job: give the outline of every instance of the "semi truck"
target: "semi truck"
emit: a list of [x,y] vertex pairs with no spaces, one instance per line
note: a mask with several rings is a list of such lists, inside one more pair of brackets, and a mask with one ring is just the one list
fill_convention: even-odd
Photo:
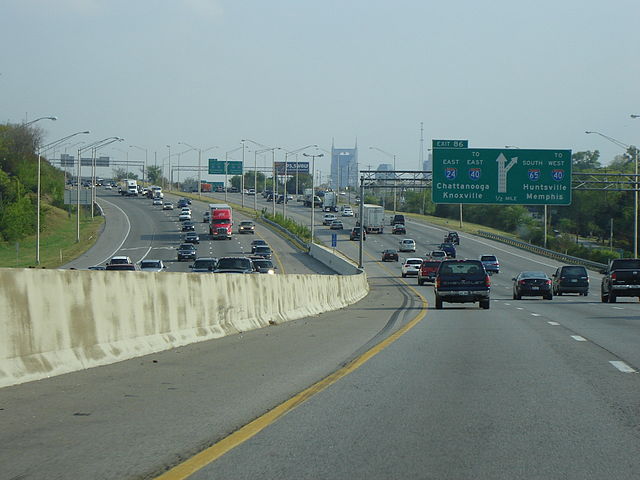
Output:
[[307,207],[312,207],[312,201],[314,205],[317,209],[322,207],[322,201],[319,196],[313,194],[313,193],[312,189],[305,189],[303,204]]
[[382,206],[367,204],[363,204],[363,212],[362,225],[364,228],[366,233],[378,233],[382,234],[384,229],[384,210]]
[[138,196],[138,191],[137,180],[127,179],[121,182],[120,189],[120,194],[124,196]]
[[212,237],[220,238],[222,233],[221,229],[226,229],[226,238],[230,240],[232,237],[232,227],[233,223],[232,218],[232,208],[226,204],[209,204],[210,218],[209,232]]
[[338,195],[334,192],[325,192],[322,209],[326,212],[338,212]]

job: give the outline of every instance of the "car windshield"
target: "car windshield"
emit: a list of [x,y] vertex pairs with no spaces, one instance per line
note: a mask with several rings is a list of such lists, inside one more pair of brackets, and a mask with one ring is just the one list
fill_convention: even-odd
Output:
[[179,249],[184,250],[194,250],[195,248],[195,246],[191,244],[184,244],[180,245]]
[[562,272],[563,275],[570,276],[583,276],[587,275],[587,273],[585,267],[579,266],[570,266],[566,267],[563,267]]
[[243,221],[239,224],[242,226],[249,226],[253,225],[253,223],[249,221]]

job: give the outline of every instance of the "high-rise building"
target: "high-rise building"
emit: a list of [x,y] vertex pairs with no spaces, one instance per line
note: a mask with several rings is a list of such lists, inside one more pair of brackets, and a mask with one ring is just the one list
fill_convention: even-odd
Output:
[[375,178],[379,180],[389,179],[393,178],[393,174],[387,173],[383,173],[385,172],[389,172],[394,170],[393,166],[392,164],[382,163],[377,167],[377,171],[375,175]]
[[354,148],[336,148],[332,142],[331,157],[331,187],[335,190],[345,189],[346,187],[355,188],[358,184],[358,180],[357,141]]

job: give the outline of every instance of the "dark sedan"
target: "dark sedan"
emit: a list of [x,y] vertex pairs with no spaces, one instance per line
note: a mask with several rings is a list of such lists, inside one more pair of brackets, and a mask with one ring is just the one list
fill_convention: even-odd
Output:
[[256,239],[258,240],[253,240],[251,243],[251,253],[254,253],[257,246],[264,245],[268,245],[266,241],[262,239]]
[[182,225],[182,232],[196,231],[195,230],[195,225],[191,222],[184,222]]
[[399,256],[397,251],[393,249],[387,249],[382,252],[382,257],[381,261],[383,262],[390,261],[396,261],[396,263],[399,259]]
[[188,243],[199,244],[199,236],[196,232],[192,232],[190,231],[185,234],[184,238],[184,242]]
[[513,278],[513,300],[519,300],[524,296],[542,296],[545,300],[550,300],[553,298],[552,289],[552,282],[546,273],[538,271],[526,271],[518,274],[518,276]]
[[272,252],[270,247],[267,245],[256,245],[252,255],[261,257],[265,259],[271,259]]

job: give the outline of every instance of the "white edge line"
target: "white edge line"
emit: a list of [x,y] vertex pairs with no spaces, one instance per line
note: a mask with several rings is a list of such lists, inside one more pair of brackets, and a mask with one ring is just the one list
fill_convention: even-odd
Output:
[[620,371],[624,373],[636,373],[636,370],[631,367],[624,362],[620,361],[610,361],[609,363],[611,364]]
[[120,207],[109,201],[104,199],[100,199],[100,200],[110,204],[122,212],[127,222],[127,231],[122,241],[119,246],[115,250],[115,251],[106,258],[98,263],[97,265],[104,263],[115,255],[120,249],[127,239],[130,233],[131,228],[131,224],[128,216]]

